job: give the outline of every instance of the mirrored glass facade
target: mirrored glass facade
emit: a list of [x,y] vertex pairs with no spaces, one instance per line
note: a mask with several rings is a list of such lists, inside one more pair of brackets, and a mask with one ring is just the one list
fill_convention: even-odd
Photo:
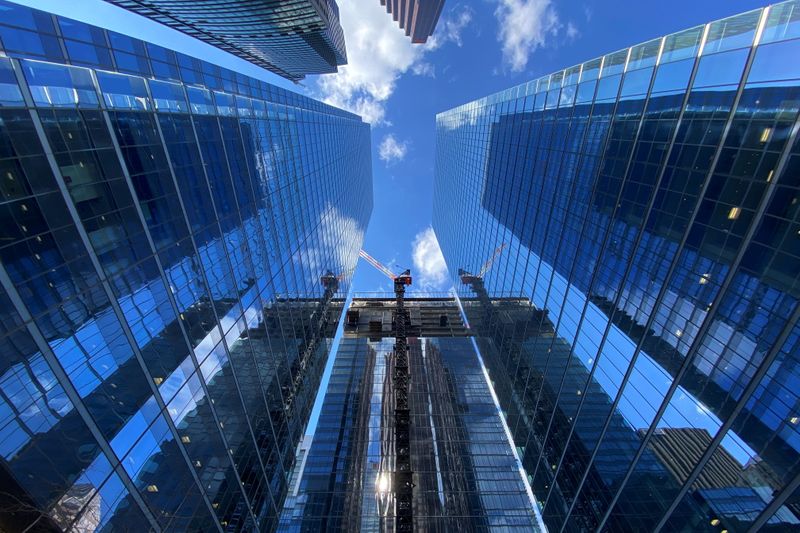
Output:
[[[413,474],[413,530],[434,532],[543,531],[543,526],[491,390],[469,328],[464,326],[458,304],[453,298],[405,298],[405,307],[410,311],[409,356],[410,457]],[[317,427],[307,458],[294,506],[283,518],[281,531],[294,532],[341,531],[396,531],[391,490],[395,462],[393,402],[394,299],[355,298],[346,315],[344,336],[339,345]]]
[[[800,122],[800,2],[786,2],[701,26],[618,51],[442,113],[437,118],[437,152],[433,226],[460,295],[478,302],[465,310],[484,317],[479,344],[547,527],[552,531],[796,531],[800,526],[800,218]],[[488,272],[473,276],[496,249],[499,253]]]
[[[11,531],[270,531],[276,527],[296,449],[308,420],[341,309],[329,304],[347,289],[372,208],[369,127],[356,116],[194,59],[196,70],[183,68],[167,50],[77,22],[3,2],[0,6],[0,309],[0,530]],[[123,49],[143,54],[122,69]]]
[[307,75],[337,72],[337,66],[347,63],[344,36],[340,23],[338,6],[334,0],[239,0],[232,2],[209,0],[105,0],[192,36],[293,81],[299,81]]

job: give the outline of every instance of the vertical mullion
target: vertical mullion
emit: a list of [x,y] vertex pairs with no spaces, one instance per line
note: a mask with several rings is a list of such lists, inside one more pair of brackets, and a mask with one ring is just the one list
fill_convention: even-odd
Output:
[[[539,454],[533,474],[534,480],[545,455],[545,447],[555,415],[557,406],[563,387],[569,367],[569,360],[574,352],[574,343],[580,334],[583,320],[588,302],[588,298],[576,328],[576,333],[567,356],[566,365],[562,374],[558,390],[555,395],[554,407],[542,440]],[[567,299],[571,282],[578,262],[577,253],[566,280],[566,285],[562,302],[562,308],[557,322],[554,326],[554,333],[553,338],[550,342],[549,354],[542,372],[542,383],[538,392],[534,412],[538,410],[544,394],[546,375],[553,353],[552,349],[559,337],[555,335],[567,308]],[[625,71],[631,55],[631,47],[627,51],[625,66],[621,75],[617,94],[612,111],[609,117],[609,128],[600,154],[604,154],[610,142],[613,132],[613,128],[617,121],[617,113],[625,76]],[[612,222],[617,211],[619,201],[627,176],[627,171],[622,177],[620,187],[614,209],[609,218],[609,223],[599,247],[601,253],[605,248],[612,230]],[[560,239],[555,253],[545,301],[547,303],[556,273],[556,261],[562,242]],[[592,198],[595,196],[603,167],[598,164],[592,184]],[[582,222],[579,240],[582,240],[585,232],[590,223],[589,209],[587,209]],[[593,285],[600,268],[599,261],[592,272],[589,287]],[[570,191],[570,199],[574,195],[577,188],[577,178]],[[596,95],[602,77],[598,77],[598,81],[595,91]],[[540,257],[540,263],[544,262],[543,253]],[[552,489],[552,483],[548,493],[548,499]],[[551,209],[551,215],[555,205],[555,201]],[[593,99],[592,110],[595,104]],[[534,371],[532,366],[529,372]],[[633,137],[635,142],[637,137]]]
[[[202,489],[202,485],[181,442],[176,428],[170,416],[163,416],[166,412],[166,405],[143,358],[141,351],[126,319],[103,268],[96,254],[69,192],[66,187],[65,182],[45,134],[37,109],[31,108],[30,112],[37,135],[43,146],[49,164],[56,177],[56,183],[83,245],[100,281],[111,308],[148,384],[150,390],[169,429],[192,477],[197,486],[211,516],[215,516],[211,503]],[[24,84],[22,73],[15,68],[20,86]],[[111,129],[108,134],[113,138],[116,134]],[[95,85],[98,95],[101,100],[103,96]],[[28,93],[27,84],[23,92]]]
[[[745,407],[760,381],[769,369],[771,363],[779,353],[783,343],[788,336],[800,317],[800,305],[798,305],[773,346],[770,349],[743,391],[735,406],[719,429],[717,433],[673,500],[654,531],[659,531],[666,523],[670,516],[701,472],[704,466],[716,451],[728,430],[734,423],[740,411]],[[752,235],[763,219],[763,215],[780,178],[791,156],[793,146],[800,130],[800,114],[798,116],[785,145],[781,156],[775,168],[776,179],[770,181],[761,204],[751,226],[752,231],[748,233],[737,259],[741,257],[751,241]],[[733,277],[735,269],[731,268],[727,277]],[[701,341],[698,334],[695,342]]]
[[[608,219],[608,225],[601,245],[599,249],[599,259],[607,248],[609,238],[613,233],[613,229],[618,209],[621,204],[622,195],[628,182],[631,167],[633,163],[636,147],[639,141],[642,127],[645,120],[652,88],[654,84],[656,75],[656,69],[654,65],[648,88],[643,101],[641,113],[637,121],[637,129],[632,141],[630,154],[627,159],[625,170],[623,171],[619,190],[616,200],[614,209]],[[586,312],[590,304],[590,294],[587,294],[577,327],[575,338],[570,346],[555,403],[548,427],[548,432],[553,423],[557,408],[570,366],[570,361],[574,354],[578,338],[581,334]],[[556,486],[555,482],[566,454],[570,439],[587,394],[582,394],[569,431],[569,435],[563,449],[554,473],[545,506]],[[587,377],[586,385],[587,391],[598,364],[603,347],[612,323],[611,317],[609,317],[606,326],[590,371]],[[627,72],[627,68],[633,48],[628,48],[628,57],[618,92],[615,110],[618,108]],[[598,261],[593,271],[587,290],[590,292],[603,266],[601,261]],[[579,261],[577,251],[566,290],[568,293],[573,272]],[[620,288],[617,295],[618,300],[622,292],[622,286],[625,280],[625,275],[620,280]],[[581,238],[589,220],[588,211],[581,232]],[[659,55],[664,45],[663,36],[659,46]],[[642,221],[642,229],[647,213],[647,208]],[[573,505],[576,500],[577,491],[573,497]],[[598,166],[598,174],[602,171],[602,167]],[[565,293],[564,307],[567,306]],[[595,185],[600,180],[598,175]],[[565,526],[568,515],[564,519]],[[610,128],[609,137],[612,132]]]
[[4,266],[0,261],[0,284],[5,290],[15,309],[24,323],[26,328],[60,385],[94,438],[103,454],[112,466],[113,470],[119,477],[129,494],[155,531],[160,532],[161,528],[133,482],[114,452],[91,415],[74,385],[47,341],[44,337],[15,287]]
[[[169,150],[165,150],[165,155],[168,165],[170,175],[176,191],[176,198],[180,206],[182,215],[187,225],[189,237],[193,252],[201,264],[198,271],[203,280],[206,293],[211,303],[210,307],[218,324],[220,324],[216,309],[213,303],[213,296],[210,291],[210,285],[203,266],[202,261],[187,213],[185,205],[182,197],[180,191]],[[156,115],[155,122],[155,126],[162,144],[166,147],[166,142],[160,122]],[[236,463],[231,453],[231,449],[227,444],[227,440],[223,433],[223,441],[226,445],[227,452],[233,464],[237,464]],[[216,413],[216,409],[211,401],[209,403],[211,407],[219,428],[220,427],[218,415]],[[244,402],[238,385],[238,381],[235,381],[240,401],[244,407]],[[207,385],[203,376],[200,376],[200,380],[207,394],[208,394]],[[223,344],[230,362],[231,368],[233,365],[232,359],[226,345]],[[271,501],[274,501],[271,492],[271,488],[267,482],[267,492]],[[241,485],[243,486],[237,469],[234,467],[234,472]],[[220,227],[217,220],[217,226],[220,230],[220,235],[223,235]],[[224,340],[224,333],[220,329],[220,333]],[[243,411],[245,418],[247,412]],[[195,136],[195,144],[198,140]],[[276,507],[273,503],[273,511]],[[251,512],[256,513],[255,508]],[[198,144],[198,153],[200,148]],[[211,400],[210,394],[208,399]],[[204,171],[205,175],[205,169],[203,165]]]
[[[166,289],[171,285],[166,275],[155,244],[145,218],[120,147],[115,131],[101,94],[101,103],[104,120],[107,128],[112,132],[111,137],[113,146],[121,168],[139,220],[154,259],[156,263],[160,278]],[[200,366],[190,342],[183,323],[179,318],[181,314],[171,290],[165,290],[167,296],[174,313],[186,348],[193,363],[196,374],[200,377]],[[220,422],[213,403],[208,403],[218,431],[226,448],[226,453],[232,465],[235,464],[228,445],[220,426]],[[255,517],[252,514],[252,506],[246,493],[242,488],[243,484],[237,471],[233,468],[234,473],[239,484],[239,489],[248,505],[248,510],[255,521]],[[209,400],[211,399],[205,379],[199,379],[204,393]],[[177,437],[175,442],[177,446],[185,450],[185,446],[177,432],[177,425],[175,429]],[[205,488],[198,478],[198,482],[202,493],[206,493]],[[216,514],[212,512],[216,522],[220,522],[216,518]],[[153,121],[157,122],[157,117],[153,116]],[[180,194],[176,189],[176,195]],[[188,457],[188,450],[185,455]]]
[[[219,221],[219,210],[214,200],[213,193],[211,189],[205,160],[197,132],[194,120],[194,116],[190,114],[189,119],[195,144],[197,147],[203,171],[203,176],[208,193],[215,213],[216,223],[220,231],[221,249],[224,256],[228,271],[235,286],[236,284],[236,279],[226,246],[224,242],[225,236],[222,226]],[[250,419],[247,413],[247,409],[236,372],[233,358],[225,336],[225,333],[220,326],[220,331],[222,335],[221,343],[229,359],[230,363],[231,374],[237,389],[237,395],[241,404],[247,428],[249,429],[250,435],[244,437],[250,439],[257,453],[258,448],[254,439],[256,434],[252,431]],[[265,485],[273,511],[278,515],[277,504],[270,485],[267,481]],[[260,454],[256,453],[258,457],[259,465],[265,477],[265,481],[269,479]],[[209,296],[213,303],[213,297],[210,292],[210,286],[207,278],[205,274],[205,269],[201,268],[202,274],[209,292]],[[222,324],[216,308],[212,303],[211,309],[218,324]],[[192,236],[192,241],[199,259],[201,260],[195,241]],[[262,393],[262,399],[264,403],[264,408],[268,410],[268,404]],[[176,188],[178,187],[177,181],[175,175],[171,171]],[[179,199],[185,214],[185,207],[182,199],[179,194]],[[218,119],[216,115],[210,115],[214,121],[218,123]],[[163,134],[159,124],[158,129],[161,134],[163,140]],[[167,153],[168,160],[171,168],[171,161]],[[282,457],[278,449],[278,457]],[[240,222],[242,217],[238,217]]]
[[[670,385],[632,461],[599,526],[598,531],[602,529],[610,516],[627,482],[634,471],[649,442],[690,364],[699,350],[706,333],[715,319],[720,304],[730,284],[763,214],[774,192],[777,179],[769,182],[751,224],[742,240],[739,251],[730,266],[709,311],[703,321],[678,371],[673,377]],[[722,152],[723,147],[728,136],[754,60],[759,35],[767,17],[768,9],[764,9],[761,13],[754,41],[751,45],[743,72],[721,136],[698,198],[698,206],[702,202]],[[663,297],[670,280],[700,209],[695,209],[688,224],[660,292],[658,297]],[[644,330],[648,331],[657,314],[657,307],[656,306]],[[641,350],[645,335],[637,345],[637,355]]]
[[[590,382],[599,364],[599,360],[613,322],[613,317],[620,302],[625,284],[632,269],[636,252],[646,231],[647,220],[649,218],[672,152],[679,133],[686,107],[691,93],[690,89],[695,79],[700,59],[700,52],[709,30],[709,25],[706,25],[702,33],[701,42],[687,85],[687,91],[682,101],[680,112],[675,124],[673,133],[663,159],[663,163],[655,182],[652,194],[644,213],[641,226],[631,248],[632,254],[621,279],[619,290],[614,302],[613,310],[601,342],[598,348],[596,357],[589,375]],[[623,389],[633,371],[637,353],[633,356],[620,384],[620,387],[610,409],[588,461],[584,472],[569,508],[568,515],[572,512],[602,444],[617,406],[621,398]],[[661,61],[657,61],[651,82],[653,85],[658,72],[658,67]],[[576,423],[586,396],[584,394],[575,418]],[[677,263],[680,254],[676,254],[673,262]],[[660,58],[665,44],[665,38],[662,42]],[[648,95],[648,99],[652,94],[652,84]],[[574,423],[569,434],[574,432]]]
[[777,511],[783,506],[787,499],[791,497],[800,486],[800,472],[794,476],[794,477],[788,484],[775,495],[770,503],[758,516],[747,531],[747,533],[757,533]]
[[[229,161],[230,157],[226,146],[224,132],[222,128],[222,115],[215,115],[213,119],[220,135],[220,146],[224,159],[225,168],[227,168],[229,181],[233,192],[233,201],[236,207],[237,218],[239,222],[241,230],[242,238],[246,238],[245,227],[238,196],[236,192],[236,183],[234,182],[232,168]],[[253,438],[254,449],[258,451],[259,449],[255,440],[256,434],[252,427],[251,420],[247,413],[247,406],[244,399],[237,373],[233,363],[233,358],[230,354],[231,350],[223,333],[223,341],[228,351],[231,362],[231,371],[238,389],[247,425]],[[266,487],[276,513],[276,517],[280,517],[280,512],[278,498],[272,494],[272,488],[267,481]],[[261,301],[258,291],[258,281],[255,277],[255,270],[252,266],[252,254],[244,259],[249,261],[253,270],[254,282],[251,290],[255,291],[258,303]],[[257,453],[258,463],[263,473],[265,482],[270,479],[260,453]],[[258,372],[258,367],[253,350],[248,345],[247,356],[251,359],[257,374]],[[226,245],[222,247],[228,259],[234,281],[236,280],[233,270],[233,263],[230,258]],[[261,398],[264,403],[264,408],[268,410],[268,403],[265,390],[262,383],[261,390]],[[199,145],[199,139],[193,119],[192,122],[192,128]],[[275,448],[280,458],[283,459],[280,449],[277,445],[277,438]],[[237,122],[237,130],[238,128],[238,110],[236,110],[237,115],[223,118],[234,118]],[[288,482],[288,478],[285,471],[281,470],[284,479]],[[211,198],[218,215],[219,212],[213,199],[213,194]],[[245,170],[249,172],[249,167],[245,164]],[[235,99],[234,101],[234,109],[236,109]],[[248,251],[251,249],[248,244]],[[285,464],[282,459],[281,464]],[[203,157],[201,149],[201,158]],[[274,427],[272,430],[274,436]]]

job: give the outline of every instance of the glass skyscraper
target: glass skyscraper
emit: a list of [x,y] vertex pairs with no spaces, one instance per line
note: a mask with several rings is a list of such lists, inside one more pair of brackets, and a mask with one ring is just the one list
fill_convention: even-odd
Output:
[[[473,332],[463,322],[457,301],[452,298],[410,298],[404,299],[411,318],[408,330],[410,435],[409,446],[413,476],[413,531],[449,532],[518,531],[543,531],[541,520],[493,396],[472,338]],[[355,298],[346,314],[344,335],[339,346],[314,437],[308,453],[294,506],[283,518],[281,531],[294,532],[338,531],[395,531],[391,490],[395,455],[392,399],[394,392],[395,299]]]
[[293,81],[300,81],[305,75],[337,72],[337,66],[347,63],[344,35],[340,24],[338,6],[334,0],[238,0],[229,2],[208,0],[105,0],[197,38]]
[[[600,57],[438,114],[433,226],[461,297],[475,299],[465,310],[485,317],[478,343],[546,524],[551,531],[796,531],[800,526],[800,178],[800,61],[800,2],[790,1],[693,28]],[[503,250],[483,278],[474,275],[498,247]]]
[[47,13],[0,1],[0,411],[0,529],[7,531],[269,531],[276,527],[297,447],[303,435],[342,308],[330,304],[347,289],[372,207],[369,127],[357,116],[159,46]]

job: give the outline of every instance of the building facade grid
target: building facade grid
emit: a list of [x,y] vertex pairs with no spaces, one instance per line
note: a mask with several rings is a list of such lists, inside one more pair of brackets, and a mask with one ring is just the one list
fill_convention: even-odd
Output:
[[[506,433],[469,328],[465,327],[457,301],[452,298],[421,298],[411,296],[404,301],[410,315],[409,335],[411,456],[414,528],[427,531],[539,531],[544,527]],[[345,320],[345,333],[339,346],[314,437],[308,455],[296,505],[283,518],[281,531],[326,531],[355,530],[364,532],[394,530],[394,510],[390,490],[394,462],[392,397],[393,393],[394,299],[354,297]]]
[[338,7],[334,0],[273,0],[268,2],[249,0],[222,3],[205,0],[190,2],[167,0],[148,1],[134,0],[106,0],[114,4],[180,31],[293,81],[299,81],[307,75],[337,72],[337,66],[347,63],[344,36],[340,23]]
[[[523,408],[509,419],[538,500],[543,501],[545,521],[551,529],[738,530],[797,527],[792,494],[798,486],[797,370],[798,364],[798,183],[798,69],[798,3],[786,2],[691,29],[622,50],[456,108],[438,116],[434,227],[451,273],[478,268],[500,243],[507,246],[484,280],[490,295],[509,293],[529,298],[556,331],[548,351],[531,350],[544,367],[527,366],[525,381],[516,379],[522,359],[510,347],[500,351],[493,380],[509,381],[504,409],[514,400]],[[654,461],[652,436],[670,428],[701,428],[713,436],[701,457],[692,460],[690,477],[676,480]],[[738,482],[725,490],[731,495],[751,491],[737,514],[723,489],[702,493],[693,482],[704,477],[722,448],[742,464]],[[754,480],[752,464],[775,474]],[[643,483],[660,487],[643,500]],[[474,295],[471,288],[455,279],[463,295]],[[595,383],[604,391],[603,397],[587,393]]]
[[[210,85],[117,72],[114,62],[88,67],[65,64],[71,36],[47,34],[48,28],[81,28],[80,35],[126,43],[139,50],[148,49],[148,71],[163,49],[74,21],[4,2],[0,38],[5,57],[0,57],[0,155],[3,233],[0,245],[4,355],[0,378],[0,448],[2,479],[0,519],[5,530],[174,530],[233,531],[274,529],[286,490],[295,450],[310,414],[338,316],[329,305],[334,295],[347,289],[372,206],[368,126],[352,115],[192,58]],[[19,40],[23,27],[39,29]],[[103,57],[105,42],[95,47],[96,56]],[[215,91],[229,83],[237,92]]]

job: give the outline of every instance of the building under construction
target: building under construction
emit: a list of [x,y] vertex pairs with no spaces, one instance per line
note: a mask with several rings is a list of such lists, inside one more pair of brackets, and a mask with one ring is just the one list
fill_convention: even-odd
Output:
[[469,326],[464,322],[458,301],[451,297],[407,298],[400,295],[354,299],[347,311],[341,339],[313,442],[306,461],[289,531],[485,531],[499,527],[505,530],[534,531],[541,527],[536,508],[493,395]]

